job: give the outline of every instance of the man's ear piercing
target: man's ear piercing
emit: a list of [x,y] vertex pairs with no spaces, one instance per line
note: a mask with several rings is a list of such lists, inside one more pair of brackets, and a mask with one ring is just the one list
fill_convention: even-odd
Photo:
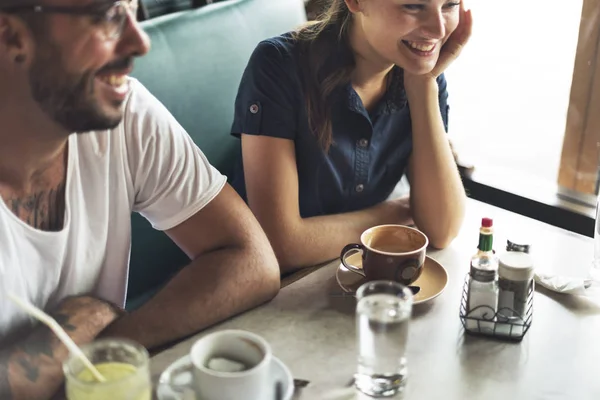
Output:
[[15,62],[19,64],[24,62],[26,58],[25,55],[20,54],[15,57]]

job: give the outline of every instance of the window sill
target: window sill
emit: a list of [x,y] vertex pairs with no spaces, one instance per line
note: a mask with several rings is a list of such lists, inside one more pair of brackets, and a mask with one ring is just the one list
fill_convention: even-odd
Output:
[[564,229],[591,237],[593,237],[595,210],[595,197],[582,195],[568,191],[548,182],[541,182],[518,171],[512,171],[508,169],[501,169],[497,170],[481,168],[475,170],[465,167],[459,167],[465,188],[469,197],[479,200]]

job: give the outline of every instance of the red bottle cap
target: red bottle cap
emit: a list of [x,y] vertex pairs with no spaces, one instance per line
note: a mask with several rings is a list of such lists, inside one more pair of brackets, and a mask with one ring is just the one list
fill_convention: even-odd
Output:
[[482,218],[482,222],[481,223],[482,227],[489,228],[493,226],[493,220],[490,218]]

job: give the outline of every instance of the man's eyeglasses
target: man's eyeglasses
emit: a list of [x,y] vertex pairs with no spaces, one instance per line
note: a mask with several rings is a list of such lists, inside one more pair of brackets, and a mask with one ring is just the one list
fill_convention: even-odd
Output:
[[8,13],[30,13],[49,14],[53,13],[80,16],[86,16],[90,17],[93,24],[99,26],[103,31],[107,39],[117,39],[121,36],[130,13],[135,20],[138,6],[138,0],[133,0],[129,1],[117,1],[113,3],[101,4],[97,4],[86,7],[52,6],[42,5],[28,5],[9,7],[0,9],[0,11]]

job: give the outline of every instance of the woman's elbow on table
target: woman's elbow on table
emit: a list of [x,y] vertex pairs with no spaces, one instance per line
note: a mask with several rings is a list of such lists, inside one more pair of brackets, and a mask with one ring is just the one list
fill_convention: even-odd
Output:
[[429,240],[429,245],[434,248],[441,250],[447,248],[459,234],[461,223],[457,221],[456,223],[451,226],[443,227],[439,226],[436,230],[424,231],[427,236]]
[[438,250],[442,250],[446,248],[451,244],[455,237],[453,236],[448,236],[450,235],[443,237],[442,236],[438,237],[429,237],[429,243],[431,247]]

